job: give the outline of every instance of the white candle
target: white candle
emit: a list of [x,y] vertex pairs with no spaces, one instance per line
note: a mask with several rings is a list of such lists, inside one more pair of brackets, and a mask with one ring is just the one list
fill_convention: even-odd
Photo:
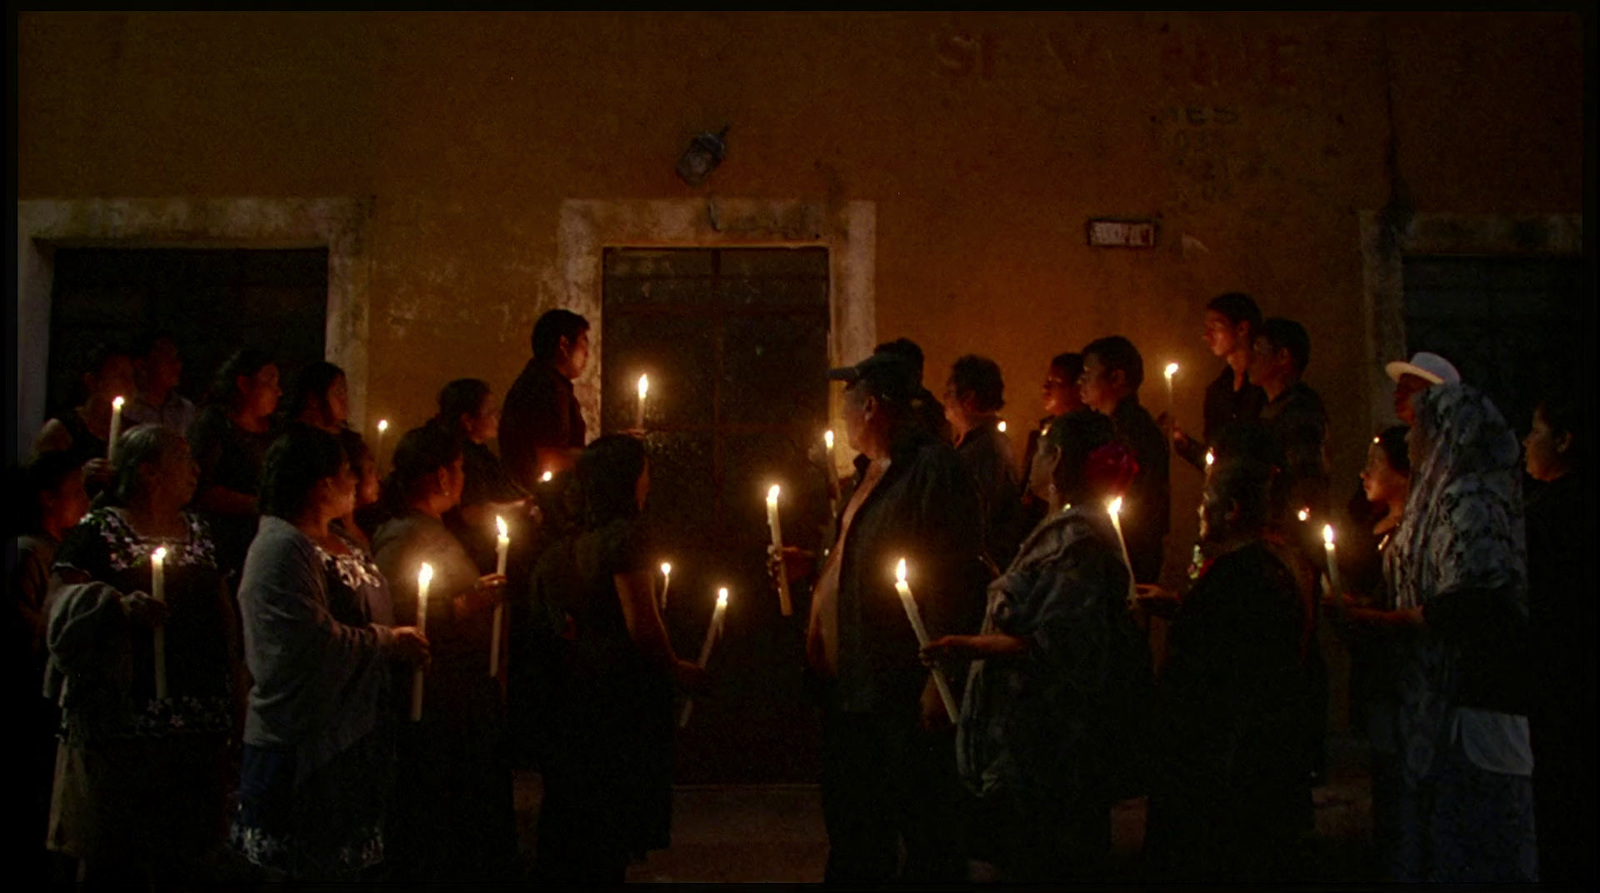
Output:
[[[426,633],[427,607],[429,595],[429,587],[434,571],[428,563],[423,563],[419,569],[418,578],[417,617],[416,625],[419,633],[425,637]],[[410,719],[414,722],[421,721],[424,684],[424,672],[420,666],[414,670]]]
[[792,615],[792,602],[786,573],[782,566],[783,541],[778,506],[780,486],[775,484],[770,487],[766,500],[767,515],[774,554],[778,556],[779,566],[777,581],[781,614],[786,617]]
[[112,412],[107,453],[107,461],[115,462],[117,456],[118,442],[122,427],[122,413],[125,400],[122,396],[116,396],[112,402]]
[[1342,588],[1337,561],[1334,532],[1331,525],[1324,525],[1323,536],[1326,554],[1328,572],[1332,590],[1329,594],[1336,597],[1342,593]]
[[[728,588],[719,588],[715,608],[696,664],[703,669],[708,663],[715,640],[719,637],[728,602]],[[679,717],[679,728],[686,726],[692,712],[693,700],[686,701]]]
[[[164,625],[159,625],[154,629],[153,636],[155,687],[157,700],[165,700],[167,696],[167,678],[165,662],[164,635]],[[158,546],[151,554],[151,594],[155,601],[166,604],[164,580],[164,561],[167,549]]]
[[638,380],[637,389],[638,397],[637,406],[636,429],[644,430],[646,401],[649,388],[649,382],[647,374],[641,374]]
[[[907,581],[907,564],[905,558],[900,558],[896,570],[896,589],[908,618],[916,635],[920,648],[926,648],[930,641]],[[958,722],[958,709],[943,670],[936,665],[931,670],[936,687],[952,724]]]
[[1002,420],[998,422],[997,428],[999,432],[1003,434],[1007,432],[1007,426],[1005,421]]
[[1299,521],[1304,522],[1308,521],[1310,517],[1310,513],[1309,508],[1303,508],[1298,511],[1297,516]]
[[[489,666],[489,676],[498,677],[501,635],[504,607],[503,603],[495,606],[493,613]],[[496,516],[497,533],[497,575],[506,575],[507,557],[510,540],[506,523],[502,517]]]
[[1208,450],[1205,455],[1205,465],[1208,472],[1215,463],[1215,456],[1213,451]]
[[831,518],[837,519],[838,513],[838,473],[835,450],[835,438],[833,430],[829,429],[824,432],[824,441],[826,450],[827,480],[827,490],[829,501]]
[[1164,372],[1166,384],[1167,398],[1167,408],[1169,416],[1172,414],[1174,406],[1173,387],[1173,380],[1180,367],[1177,363],[1171,362],[1165,367]]
[[546,483],[550,482],[553,478],[553,472],[549,471],[544,471],[540,477],[540,481]]
[[384,437],[389,426],[387,419],[379,419],[375,428],[377,432],[373,451],[375,462],[380,469],[383,461],[382,447]]
[[670,587],[670,577],[672,569],[672,565],[668,562],[664,562],[659,566],[664,578],[660,602],[663,613],[667,605],[668,591]]
[[1131,559],[1125,543],[1125,538],[1120,523],[1120,512],[1122,505],[1122,497],[1118,496],[1108,503],[1108,510],[1114,529],[1117,533],[1120,551],[1125,564],[1129,569],[1128,597],[1131,601],[1137,597],[1136,583],[1131,565]]

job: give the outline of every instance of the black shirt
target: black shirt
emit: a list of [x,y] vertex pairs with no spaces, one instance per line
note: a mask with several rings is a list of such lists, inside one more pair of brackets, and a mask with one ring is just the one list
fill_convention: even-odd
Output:
[[966,433],[956,447],[957,452],[973,474],[978,492],[982,514],[984,545],[989,558],[1000,570],[1004,570],[1015,556],[1025,531],[1021,527],[1023,521],[1020,485],[1009,439],[998,430],[998,420],[991,419]]
[[1158,582],[1163,562],[1163,540],[1170,527],[1170,461],[1166,437],[1147,411],[1140,405],[1136,396],[1130,395],[1120,402],[1111,415],[1119,441],[1134,455],[1139,468],[1123,500],[1122,512],[1119,518],[1135,579],[1139,583],[1153,584]]
[[1187,447],[1179,451],[1179,456],[1197,469],[1204,470],[1204,454],[1231,425],[1256,421],[1267,401],[1262,387],[1249,381],[1247,375],[1244,383],[1238,390],[1234,390],[1234,373],[1231,366],[1224,365],[1218,376],[1207,387],[1204,398],[1204,418],[1203,437],[1201,441],[1190,439]]
[[1283,463],[1280,479],[1278,509],[1288,514],[1279,521],[1286,523],[1300,508],[1310,508],[1312,517],[1326,517],[1328,508],[1329,466],[1326,452],[1327,414],[1320,396],[1302,381],[1297,381],[1261,408],[1260,419],[1275,444],[1281,448]]
[[536,452],[540,448],[582,448],[586,440],[586,426],[571,381],[545,363],[535,359],[529,361],[506,395],[502,413],[499,442],[505,467],[513,479],[525,488],[532,488],[539,475]]

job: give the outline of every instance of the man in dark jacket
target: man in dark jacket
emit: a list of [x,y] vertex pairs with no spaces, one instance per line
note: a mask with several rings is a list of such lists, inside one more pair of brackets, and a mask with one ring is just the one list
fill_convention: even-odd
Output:
[[531,340],[533,356],[506,394],[500,425],[499,440],[503,462],[513,478],[524,488],[532,491],[541,473],[571,470],[586,441],[586,426],[571,382],[583,373],[589,356],[588,320],[564,308],[546,312],[535,324]]
[[1203,337],[1213,354],[1225,361],[1225,365],[1205,391],[1202,440],[1195,440],[1175,425],[1171,428],[1174,452],[1198,470],[1205,472],[1204,455],[1230,426],[1256,421],[1265,400],[1264,392],[1248,375],[1252,355],[1253,337],[1262,325],[1262,315],[1255,301],[1246,294],[1231,292],[1216,297],[1207,304]]
[[985,551],[997,574],[1009,566],[1024,535],[1020,479],[1010,440],[1000,429],[999,411],[1004,405],[1004,384],[1000,368],[992,359],[975,355],[967,355],[958,359],[953,365],[942,396],[945,415],[955,434],[956,450],[973,474],[981,502]]
[[1144,378],[1142,358],[1133,344],[1122,336],[1110,336],[1092,342],[1082,351],[1084,368],[1079,384],[1083,401],[1090,408],[1112,419],[1118,438],[1135,457],[1139,468],[1123,500],[1120,522],[1135,580],[1142,584],[1157,584],[1163,564],[1163,540],[1170,527],[1170,503],[1169,454],[1165,435],[1138,401],[1138,390]]
[[1304,326],[1289,319],[1275,318],[1266,320],[1254,340],[1251,378],[1260,384],[1267,398],[1259,419],[1280,451],[1284,462],[1274,487],[1274,524],[1287,528],[1287,520],[1306,508],[1313,519],[1328,516],[1329,465],[1326,450],[1328,419],[1321,397],[1301,380],[1310,357],[1310,341]]

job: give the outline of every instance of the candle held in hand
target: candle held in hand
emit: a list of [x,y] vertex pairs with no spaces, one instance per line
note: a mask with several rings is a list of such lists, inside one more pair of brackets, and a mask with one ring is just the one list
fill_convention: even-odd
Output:
[[1122,507],[1122,497],[1118,496],[1109,502],[1107,508],[1113,526],[1118,538],[1119,546],[1123,560],[1129,571],[1128,598],[1131,602],[1137,595],[1136,583],[1131,566],[1131,559],[1125,543],[1125,538],[1120,523],[1120,514]]
[[[907,581],[907,563],[905,558],[900,558],[896,570],[896,590],[921,648],[926,648],[930,640]],[[946,709],[947,715],[953,725],[958,721],[958,708],[942,668],[935,666],[931,671],[937,689]]]
[[1332,590],[1329,595],[1337,597],[1342,593],[1342,588],[1337,561],[1334,532],[1331,525],[1325,525],[1323,532],[1329,578]]
[[662,611],[666,609],[672,566],[670,562],[664,562],[659,566],[664,578],[660,602]]
[[[427,563],[422,563],[418,573],[417,628],[419,633],[426,637],[427,608],[429,596],[429,588],[433,574],[433,568]],[[420,666],[414,670],[410,719],[414,722],[421,721],[424,683],[423,670]]]
[[1166,383],[1167,399],[1167,407],[1169,418],[1171,415],[1174,407],[1173,386],[1173,380],[1180,368],[1177,363],[1173,362],[1166,365],[1164,373]]
[[375,463],[381,469],[383,460],[382,447],[383,441],[389,424],[387,419],[379,419],[376,425],[376,437],[373,451]]
[[638,399],[637,404],[636,429],[644,430],[645,421],[645,409],[649,386],[648,376],[642,373],[638,379],[637,388]]
[[[153,633],[153,640],[155,687],[157,700],[165,700],[167,696],[167,680],[164,643],[164,624],[156,627]],[[166,604],[164,580],[164,562],[167,552],[166,547],[157,547],[151,554],[151,594],[154,600]]]
[[[718,595],[713,614],[707,630],[697,662],[702,669],[707,666],[715,641],[721,634],[722,626],[728,603],[728,589],[724,587],[718,589]],[[679,727],[683,729],[687,724],[692,712],[693,700],[686,701],[679,717]]]
[[[504,604],[496,604],[493,612],[490,648],[489,673],[490,677],[497,677],[499,670],[500,647],[502,632]],[[497,575],[506,575],[507,559],[510,540],[507,526],[502,516],[496,516],[497,534]]]
[[123,396],[116,396],[112,402],[112,411],[107,452],[107,460],[114,463],[116,459],[118,450],[118,441],[120,437],[122,426],[122,414],[125,401]]
[[781,614],[786,617],[792,615],[792,607],[791,596],[786,573],[782,565],[783,541],[778,506],[781,490],[779,485],[775,484],[769,488],[766,500],[767,514],[773,551],[779,562],[777,582]]

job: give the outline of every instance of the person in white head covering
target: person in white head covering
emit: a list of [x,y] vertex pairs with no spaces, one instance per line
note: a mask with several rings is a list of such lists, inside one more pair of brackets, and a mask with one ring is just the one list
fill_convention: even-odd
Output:
[[1386,374],[1397,383],[1394,395],[1394,408],[1397,418],[1406,425],[1415,425],[1415,418],[1412,397],[1419,392],[1431,386],[1443,384],[1461,384],[1461,376],[1453,364],[1442,356],[1429,352],[1416,352],[1409,361],[1396,361],[1386,364]]

